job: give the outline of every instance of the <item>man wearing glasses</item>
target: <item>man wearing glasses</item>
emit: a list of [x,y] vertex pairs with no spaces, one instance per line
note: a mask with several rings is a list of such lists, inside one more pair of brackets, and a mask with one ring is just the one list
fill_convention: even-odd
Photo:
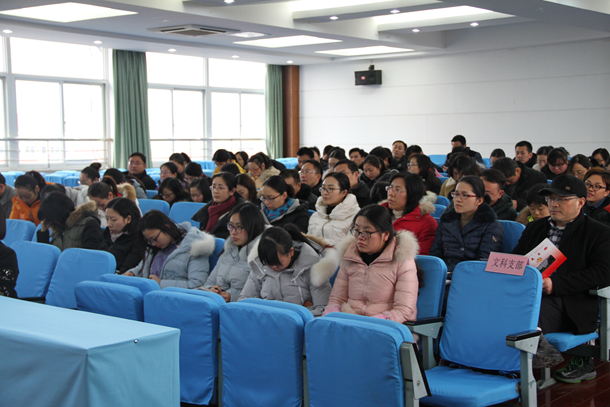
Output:
[[[607,260],[607,253],[610,246],[610,228],[586,216],[582,210],[587,198],[587,189],[583,181],[571,175],[562,174],[556,177],[549,187],[541,190],[539,194],[545,196],[551,216],[537,220],[528,225],[512,253],[526,255],[547,237],[567,258],[550,277],[544,279],[539,325],[544,334],[556,332],[572,332],[576,334],[587,334],[596,331],[599,312],[598,298],[589,294],[589,290],[610,285],[610,264]],[[578,383],[582,380],[592,380],[596,375],[592,359],[575,356],[566,367],[555,372],[554,376],[557,380],[570,383]],[[546,341],[541,341],[537,355],[542,361],[540,367],[549,367],[561,360],[556,350]]]

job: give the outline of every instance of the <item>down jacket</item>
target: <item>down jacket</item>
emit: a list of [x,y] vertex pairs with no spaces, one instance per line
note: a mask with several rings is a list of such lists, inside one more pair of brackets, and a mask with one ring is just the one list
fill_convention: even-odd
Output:
[[40,220],[38,218],[38,212],[40,205],[41,201],[39,196],[37,200],[30,206],[23,201],[16,195],[12,197],[12,207],[9,219],[16,219],[30,221],[34,223],[38,226],[40,224]]
[[249,264],[252,270],[242,291],[239,300],[252,297],[270,300],[277,300],[302,305],[307,301],[313,302],[313,306],[307,308],[316,316],[321,315],[328,301],[331,290],[331,286],[329,282],[330,275],[314,276],[315,272],[311,271],[312,266],[320,260],[320,254],[309,245],[301,242],[294,242],[295,251],[301,251],[293,266],[277,273],[267,266],[263,266],[258,256],[258,241],[248,257]]
[[330,214],[327,214],[327,206],[322,198],[318,198],[316,205],[316,212],[310,216],[308,230],[307,234],[323,238],[329,245],[333,246],[341,241],[348,232],[351,226],[354,217],[360,209],[356,197],[349,192],[342,202],[335,207]]
[[309,221],[310,215],[309,217],[308,203],[301,203],[298,199],[294,199],[293,203],[287,211],[278,217],[270,221],[265,215],[264,209],[265,205],[261,203],[261,211],[266,220],[271,226],[278,227],[283,227],[287,224],[293,224],[298,227],[301,232],[306,233],[308,229]]
[[248,256],[257,245],[260,235],[245,246],[240,248],[236,246],[231,237],[226,240],[222,254],[220,256],[216,265],[210,274],[204,286],[206,288],[210,288],[217,285],[224,291],[231,295],[231,302],[237,301],[239,297],[251,271],[250,265],[248,263]]
[[263,184],[268,178],[272,176],[276,176],[280,174],[280,170],[279,170],[272,166],[261,172],[261,174],[257,177],[248,172],[248,174],[254,182],[256,186],[257,194],[257,198],[260,198],[261,194],[260,190]]
[[326,255],[324,260],[314,266],[312,272],[318,273],[319,269],[333,273],[340,259],[340,266],[325,313],[341,311],[370,316],[378,316],[401,323],[410,320],[416,320],[417,310],[418,281],[415,261],[419,248],[417,241],[413,233],[408,231],[402,231],[389,241],[380,256],[368,265],[363,261],[357,247],[356,239],[350,236],[343,240],[336,249]]
[[[442,214],[433,244],[429,254],[438,257],[444,260],[447,266],[448,272],[452,273],[455,266],[462,261],[479,260],[488,260],[490,252],[501,252],[503,244],[503,229],[495,213],[488,204],[482,203],[479,207],[472,220],[462,228],[460,228],[460,214],[453,209]],[[447,278],[452,278],[450,273]]]
[[[209,257],[213,254],[215,246],[215,240],[213,236],[199,230],[188,222],[184,222],[177,225],[188,232],[180,243],[177,249],[171,254],[168,257],[163,265],[160,278],[160,287],[163,288],[172,286],[184,288],[195,288],[203,285],[207,280],[209,273]],[[132,273],[137,277],[141,277],[148,278],[153,257],[155,257],[149,248],[145,254],[145,258],[137,266],[127,271]]]
[[51,240],[51,244],[57,247],[62,251],[69,248],[98,249],[103,238],[99,220],[95,212],[96,208],[95,202],[90,201],[76,208],[69,216],[66,221],[66,227],[64,231],[54,231],[51,235],[48,229],[45,231],[37,230],[37,242],[48,243],[50,234]]
[[[392,222],[394,231],[407,230],[413,232],[419,244],[419,254],[428,255],[436,234],[438,223],[431,215],[435,210],[434,204],[427,202],[422,202],[415,209]],[[391,213],[387,202],[381,205]]]

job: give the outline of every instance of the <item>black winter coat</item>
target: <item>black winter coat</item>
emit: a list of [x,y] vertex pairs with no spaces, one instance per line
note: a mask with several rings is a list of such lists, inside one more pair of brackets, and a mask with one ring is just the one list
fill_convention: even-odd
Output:
[[521,169],[521,174],[519,179],[515,185],[506,185],[505,191],[512,199],[517,201],[517,211],[521,211],[527,204],[526,197],[529,190],[533,185],[540,183],[547,183],[547,179],[543,173],[524,166],[519,162],[519,166]]
[[113,242],[110,236],[110,231],[107,227],[103,232],[103,241],[99,249],[110,253],[115,257],[116,263],[116,271],[121,274],[137,266],[142,259],[143,247],[143,243],[137,234],[122,234],[117,240]]
[[[599,311],[598,298],[589,294],[588,290],[599,287],[604,287],[610,285],[610,263],[607,258],[607,253],[610,246],[610,228],[586,216],[582,212],[577,218],[566,226],[558,246],[559,250],[566,256],[566,260],[551,276],[553,291],[550,295],[561,296],[567,312],[568,316],[577,328],[576,334],[583,334],[590,333],[596,330]],[[515,254],[526,255],[547,237],[551,226],[548,217],[531,222],[526,228],[513,252]]]

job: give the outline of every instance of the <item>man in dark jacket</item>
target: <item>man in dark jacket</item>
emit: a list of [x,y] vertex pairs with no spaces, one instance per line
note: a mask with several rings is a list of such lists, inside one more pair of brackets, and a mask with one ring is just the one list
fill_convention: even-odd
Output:
[[499,170],[490,169],[482,172],[480,177],[484,182],[486,194],[490,196],[491,200],[490,205],[498,217],[499,220],[506,220],[515,221],[518,215],[517,211],[514,209],[510,196],[503,191],[506,185],[506,178]]
[[501,172],[506,177],[507,185],[504,192],[510,196],[513,202],[513,206],[517,211],[521,211],[527,204],[526,197],[529,190],[533,185],[546,182],[546,176],[540,172],[527,167],[522,163],[509,158],[501,158],[496,160],[492,168]]
[[515,146],[515,160],[523,163],[526,167],[531,168],[537,163],[537,155],[533,152],[533,148],[532,144],[525,140],[518,142]]
[[446,160],[442,167],[448,167],[451,155],[453,152],[453,148],[458,147],[463,147],[465,150],[465,154],[472,159],[478,163],[484,170],[485,166],[482,157],[480,153],[473,150],[466,146],[466,138],[461,135],[456,135],[451,139],[452,152],[447,154]]
[[[586,188],[583,182],[574,176],[562,174],[556,177],[548,188],[543,189],[539,192],[546,197],[551,215],[533,222],[528,225],[512,253],[526,255],[547,237],[567,258],[550,277],[544,279],[539,325],[543,333],[564,332],[568,331],[577,334],[586,334],[596,331],[599,312],[598,298],[589,294],[589,290],[610,285],[610,264],[607,260],[607,252],[610,245],[610,228],[584,215],[582,211],[586,197]],[[596,376],[592,359],[576,357],[566,367],[555,372],[554,377],[558,380],[576,384],[582,380],[590,380]]]
[[370,192],[369,188],[363,181],[359,180],[359,173],[357,164],[349,160],[345,159],[337,162],[335,166],[335,172],[340,172],[348,176],[350,183],[350,188],[349,192],[356,197],[359,207],[362,208],[371,203]]
[[295,195],[294,197],[303,203],[307,203],[310,210],[315,210],[315,205],[317,201],[317,196],[311,193],[311,186],[301,183],[298,171],[292,170],[287,169],[280,172],[280,176],[285,180],[287,184],[291,185],[295,191]]
[[155,190],[157,186],[155,182],[151,177],[147,175],[146,170],[146,156],[141,153],[137,152],[129,155],[128,167],[128,171],[125,172],[126,175],[130,175],[140,180],[144,185],[146,190]]

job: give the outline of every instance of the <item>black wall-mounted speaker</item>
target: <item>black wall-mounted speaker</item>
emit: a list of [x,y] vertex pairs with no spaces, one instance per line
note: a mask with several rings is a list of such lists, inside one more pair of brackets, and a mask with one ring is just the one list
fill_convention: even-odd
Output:
[[374,65],[371,65],[368,71],[355,71],[355,85],[378,85],[382,84],[382,70],[374,70]]

